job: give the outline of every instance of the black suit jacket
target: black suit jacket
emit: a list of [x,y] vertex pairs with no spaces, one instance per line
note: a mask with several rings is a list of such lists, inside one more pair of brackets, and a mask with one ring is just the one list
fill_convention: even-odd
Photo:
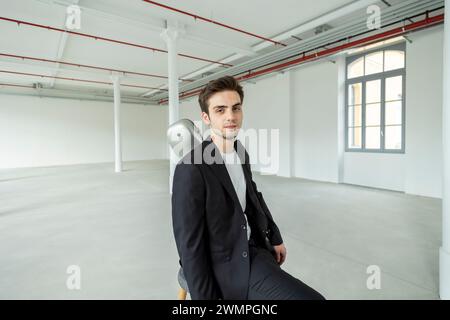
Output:
[[[176,167],[173,180],[172,209],[173,230],[180,260],[192,299],[247,299],[250,265],[250,260],[245,217],[225,165],[216,146],[209,137],[183,158]],[[252,237],[262,247],[273,250],[273,245],[280,245],[283,241],[281,235],[263,198],[252,179],[248,154],[240,142],[236,140],[234,146],[241,160],[247,187],[246,213],[251,227]]]

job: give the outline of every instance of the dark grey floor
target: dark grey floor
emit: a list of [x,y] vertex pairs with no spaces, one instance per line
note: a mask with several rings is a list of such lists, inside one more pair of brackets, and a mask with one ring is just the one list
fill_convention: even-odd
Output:
[[[168,161],[131,161],[124,164],[125,171],[119,174],[113,173],[113,164],[100,164],[24,169],[0,170],[0,299],[175,299],[178,287],[176,277],[178,260],[172,233],[168,187]],[[255,174],[254,178],[263,194],[283,234],[289,256],[283,268],[320,292],[328,299],[438,299],[438,252],[441,236],[441,200],[399,193],[361,187],[259,175]],[[70,275],[66,272],[69,265],[78,265],[81,271],[81,290],[69,290],[65,284]],[[369,265],[377,265],[381,271],[381,289],[369,290],[366,285]]]

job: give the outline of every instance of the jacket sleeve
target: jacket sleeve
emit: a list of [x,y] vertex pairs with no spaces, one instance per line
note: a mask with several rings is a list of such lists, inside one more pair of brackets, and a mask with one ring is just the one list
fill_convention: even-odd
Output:
[[188,286],[189,292],[193,300],[198,300],[221,299],[221,294],[213,273],[208,250],[208,239],[207,230],[205,224],[205,187],[203,179],[199,170],[195,165],[180,163],[176,167],[173,179],[172,208],[172,214],[173,230],[178,252]]
[[256,184],[253,180],[251,170],[249,170],[252,184],[253,188],[257,195],[262,208],[265,212],[268,219],[270,232],[268,236],[269,240],[270,241],[272,245],[279,245],[283,243],[283,240],[279,229],[274,221],[274,220],[271,213],[264,200],[262,193],[258,191]]

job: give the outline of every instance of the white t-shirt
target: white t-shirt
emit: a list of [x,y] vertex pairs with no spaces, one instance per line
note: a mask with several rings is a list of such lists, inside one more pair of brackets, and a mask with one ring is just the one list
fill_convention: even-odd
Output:
[[[231,152],[227,153],[221,153],[223,159],[229,175],[237,195],[243,212],[246,208],[246,182],[241,162],[235,150]],[[246,220],[247,230],[247,237],[249,240],[251,231],[249,226],[247,217],[244,212],[244,216]]]

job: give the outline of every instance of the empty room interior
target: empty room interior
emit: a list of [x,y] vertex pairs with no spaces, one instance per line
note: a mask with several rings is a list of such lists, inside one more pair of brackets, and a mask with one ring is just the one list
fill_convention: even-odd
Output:
[[[182,197],[188,205],[205,198],[203,248],[214,247],[211,221],[227,221],[219,216],[236,197],[217,187],[227,204],[211,204],[209,173],[201,171],[207,192],[197,193],[192,176],[172,189],[181,158],[212,135],[213,120],[228,116],[205,113],[200,103],[205,87],[218,79],[233,77],[243,89],[238,109],[225,107],[224,112],[240,112],[243,124],[230,128],[248,152],[253,179],[282,235],[286,259],[280,269],[313,288],[328,300],[450,300],[450,24],[445,18],[450,12],[450,0],[375,0],[191,1],[49,0],[0,1],[0,299],[130,299],[177,300],[184,289],[184,299],[194,298],[180,280],[181,248],[195,250],[195,243],[177,243],[174,202],[178,216],[196,211],[179,205]],[[191,291],[201,287],[200,282],[226,267],[227,260],[208,274],[184,274]],[[235,246],[229,248],[229,259],[250,260]],[[195,232],[186,226],[183,238],[194,239]],[[178,143],[191,143],[188,150],[173,147]],[[252,200],[247,179],[247,207]],[[238,274],[226,271],[231,282]],[[251,233],[259,231],[251,224]]]

